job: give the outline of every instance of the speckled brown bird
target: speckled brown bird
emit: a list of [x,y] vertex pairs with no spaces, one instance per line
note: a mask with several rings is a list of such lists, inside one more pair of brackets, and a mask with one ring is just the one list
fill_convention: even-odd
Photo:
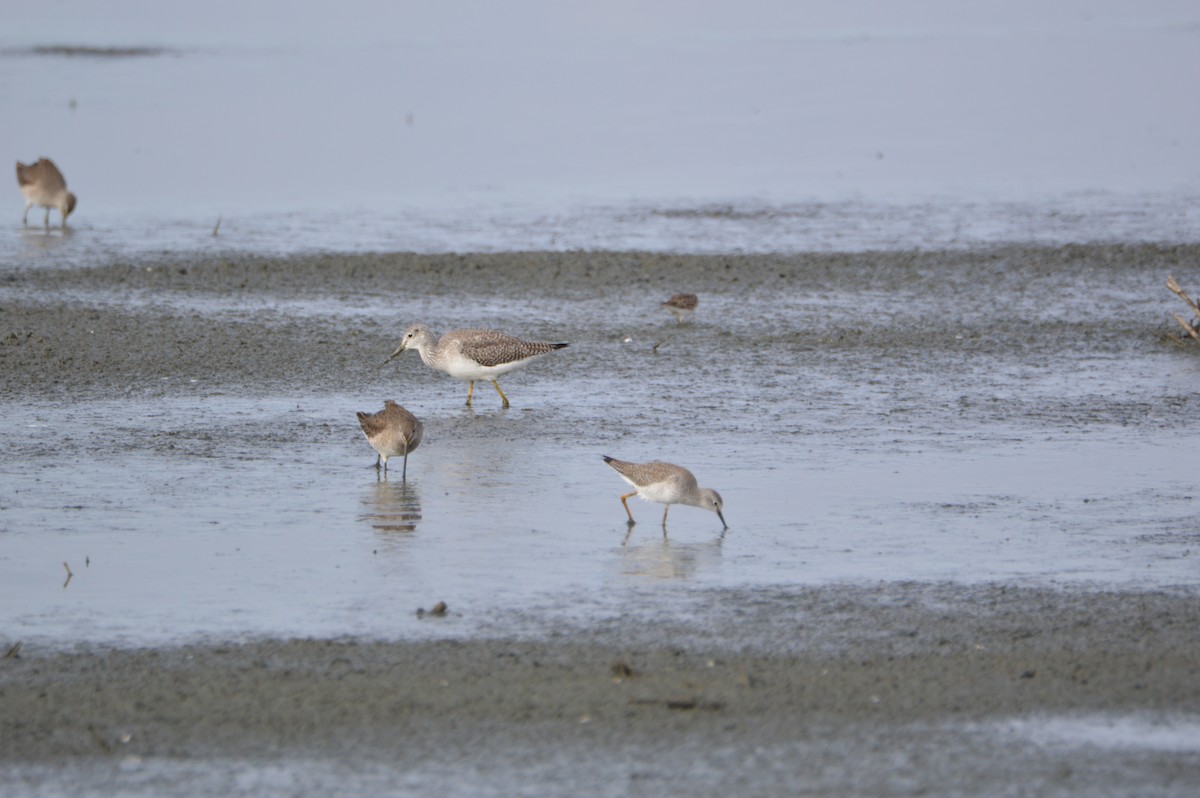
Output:
[[674,316],[679,323],[689,320],[694,313],[698,305],[698,297],[694,294],[688,294],[677,294],[671,297],[666,301],[661,303],[662,307]]
[[568,343],[550,343],[527,341],[497,331],[480,329],[457,330],[446,333],[439,338],[427,326],[417,323],[407,328],[397,349],[385,360],[385,364],[408,349],[415,349],[427,366],[444,372],[457,379],[470,382],[466,404],[471,405],[475,380],[489,380],[500,396],[503,408],[510,408],[510,403],[498,384],[497,378],[551,352],[566,347]]

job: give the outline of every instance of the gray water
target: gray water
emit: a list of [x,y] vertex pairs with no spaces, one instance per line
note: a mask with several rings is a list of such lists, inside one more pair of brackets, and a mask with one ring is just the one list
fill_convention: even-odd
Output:
[[[13,4],[0,27],[0,148],[11,159],[54,158],[81,200],[72,222],[83,235],[46,257],[78,266],[135,253],[229,249],[258,252],[406,250],[426,252],[596,249],[707,252],[832,251],[974,246],[1001,241],[1192,241],[1200,228],[1200,109],[1190,98],[1199,59],[1200,15],[1186,0],[1091,3],[1085,8],[1032,3],[852,2],[831,7],[767,2],[503,4],[473,0],[448,7],[360,0],[336,4],[217,0],[197,9],[154,9],[134,0],[95,3]],[[8,225],[0,225],[0,265],[37,260],[42,240],[21,235],[19,195],[12,191]]]
[[[838,270],[783,283],[765,265],[705,294],[695,323],[677,326],[635,280],[597,293],[535,285],[504,290],[483,305],[452,289],[403,298],[361,289],[312,304],[286,289],[240,293],[72,287],[38,290],[90,307],[194,317],[199,324],[303,325],[314,345],[342,330],[378,344],[378,357],[330,381],[300,370],[281,389],[209,375],[154,377],[122,389],[120,400],[10,402],[4,420],[4,608],[10,633],[28,642],[145,644],[251,636],[519,635],[619,618],[686,616],[705,589],[903,581],[998,582],[1084,590],[1194,588],[1197,494],[1184,443],[1194,423],[1200,362],[1165,340],[1165,290],[1154,294],[1155,270],[1141,265],[1074,271],[1038,263],[1038,249],[995,258],[966,252],[935,268],[913,271],[906,256],[874,256],[868,282],[847,281]],[[466,305],[475,323],[569,340],[573,344],[504,381],[514,408],[504,411],[489,385],[477,386],[474,409],[464,407],[465,386],[424,367],[414,355],[382,370],[403,319],[420,318],[444,330]],[[682,462],[725,497],[729,531],[700,509],[675,507],[664,537],[658,506],[633,502],[638,525],[628,531],[618,497],[626,487],[600,460],[603,455]],[[426,423],[425,443],[410,458],[407,480],[378,480],[353,412],[376,409],[385,396],[397,397]],[[253,374],[274,356],[251,341],[243,368]],[[451,605],[451,618],[434,624],[415,613],[441,600]],[[413,274],[405,286],[438,280]],[[14,285],[0,296],[30,297]]]

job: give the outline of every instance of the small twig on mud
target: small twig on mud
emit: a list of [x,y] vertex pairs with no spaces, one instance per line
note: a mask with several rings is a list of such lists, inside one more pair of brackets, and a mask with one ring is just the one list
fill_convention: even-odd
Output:
[[1191,337],[1197,340],[1200,340],[1200,333],[1198,333],[1196,327],[1184,319],[1180,314],[1175,313],[1171,315]]
[[1192,309],[1196,313],[1200,314],[1200,306],[1193,300],[1182,290],[1173,276],[1168,276],[1167,287],[1185,301]]
[[67,575],[66,579],[63,584],[63,588],[66,588],[73,577],[73,573],[67,562],[63,561],[63,566],[66,571]]
[[113,749],[109,743],[93,725],[89,724],[87,728],[93,739],[100,749],[105,753],[111,753]]
[[217,237],[218,235],[219,229],[222,219],[223,218],[219,215],[215,225],[212,231],[212,237]]
[[1167,283],[1167,288],[1180,297],[1189,307],[1199,323],[1191,323],[1187,321],[1180,315],[1176,313],[1171,315],[1188,334],[1192,338],[1200,342],[1200,305],[1185,292],[1181,288],[1172,276],[1168,276]]

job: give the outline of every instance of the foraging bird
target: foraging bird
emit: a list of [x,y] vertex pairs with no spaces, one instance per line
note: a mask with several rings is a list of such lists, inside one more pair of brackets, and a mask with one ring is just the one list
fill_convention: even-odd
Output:
[[377,452],[376,470],[379,470],[381,461],[383,473],[387,474],[387,462],[389,457],[403,456],[402,480],[406,478],[407,455],[421,444],[423,432],[423,424],[410,412],[390,399],[385,401],[384,410],[371,414],[359,411],[357,415],[361,427],[369,443]]
[[59,209],[61,218],[61,226],[65,229],[67,218],[76,207],[76,196],[67,190],[65,178],[50,159],[42,157],[36,163],[29,165],[17,162],[16,167],[18,186],[26,202],[23,223],[27,225],[28,212],[35,204],[46,209],[44,225],[49,228],[49,214],[52,209]]
[[502,399],[502,408],[510,408],[510,403],[498,384],[497,377],[526,365],[533,360],[555,350],[567,347],[568,343],[549,343],[525,341],[496,331],[476,329],[450,331],[439,338],[424,324],[414,324],[406,329],[399,347],[385,360],[385,364],[406,350],[415,348],[427,366],[444,372],[457,379],[470,382],[466,404],[471,405],[475,380],[487,380],[491,382]]
[[722,513],[723,501],[718,492],[709,488],[700,488],[694,475],[688,469],[669,463],[657,461],[642,464],[627,462],[604,456],[604,461],[614,469],[635,490],[620,497],[629,519],[628,523],[631,527],[635,522],[626,500],[636,495],[645,500],[659,502],[665,504],[662,523],[665,533],[668,508],[673,504],[687,504],[715,512],[723,524],[723,528],[728,528]]
[[674,316],[678,323],[682,323],[690,318],[698,305],[698,297],[694,294],[676,294],[666,301],[661,303],[661,306]]

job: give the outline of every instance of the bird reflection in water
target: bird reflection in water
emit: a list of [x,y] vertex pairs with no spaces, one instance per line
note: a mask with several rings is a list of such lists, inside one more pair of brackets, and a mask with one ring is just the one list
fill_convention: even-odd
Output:
[[30,255],[43,252],[53,252],[70,240],[73,234],[73,227],[64,228],[54,227],[46,228],[31,226],[22,229],[21,239],[23,248]]
[[631,529],[622,543],[621,554],[621,571],[626,576],[657,581],[674,581],[691,579],[699,570],[713,565],[721,558],[724,532],[704,542],[688,543],[679,543],[664,536],[650,535],[638,541]]
[[407,481],[390,481],[381,479],[369,488],[363,498],[364,510],[358,520],[368,523],[376,530],[387,533],[414,533],[421,516],[419,493],[415,483]]

